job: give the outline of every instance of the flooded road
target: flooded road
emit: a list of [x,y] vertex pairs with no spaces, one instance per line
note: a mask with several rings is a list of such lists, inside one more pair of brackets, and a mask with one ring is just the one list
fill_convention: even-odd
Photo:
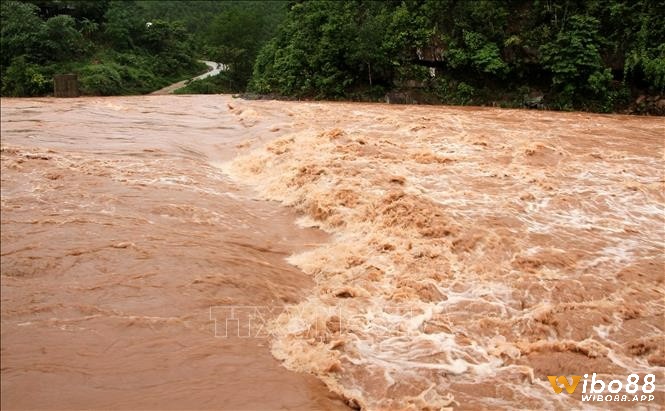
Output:
[[[605,382],[634,374],[655,374],[654,400],[641,405],[654,409],[665,400],[665,120],[660,118],[469,108],[233,100],[227,96],[148,96],[74,99],[2,99],[2,408],[227,409],[349,409],[337,394],[366,409],[440,409],[579,408],[581,393],[555,395],[546,376],[595,374]],[[264,313],[267,338],[215,338],[211,317],[220,325],[224,306],[287,308]]]

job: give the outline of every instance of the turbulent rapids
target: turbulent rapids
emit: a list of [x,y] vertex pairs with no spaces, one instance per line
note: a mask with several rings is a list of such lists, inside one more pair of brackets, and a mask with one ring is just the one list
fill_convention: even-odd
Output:
[[[555,394],[546,376],[596,374],[605,381],[655,373],[654,409],[665,400],[665,119],[655,118],[490,109],[340,103],[250,102],[223,96],[152,96],[148,97],[60,100],[2,100],[2,407],[224,408],[267,409],[335,409],[347,407],[309,373],[352,406],[370,410],[477,409],[579,409],[582,394]],[[268,340],[213,338],[206,308],[219,305],[285,306],[267,318]],[[37,382],[46,386],[28,399],[20,395]],[[74,403],[57,395],[70,389]],[[277,366],[267,350],[290,371]]]

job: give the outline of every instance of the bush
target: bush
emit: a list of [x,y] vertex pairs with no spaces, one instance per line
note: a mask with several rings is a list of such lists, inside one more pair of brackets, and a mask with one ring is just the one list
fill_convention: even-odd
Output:
[[228,73],[226,72],[219,73],[221,74],[190,82],[185,87],[178,89],[173,93],[177,94],[217,94],[238,92],[243,90],[233,87],[233,82]]
[[112,95],[123,94],[122,79],[118,71],[118,66],[114,64],[96,64],[85,66],[79,73],[79,77],[80,89],[83,94],[90,95]]
[[474,87],[464,82],[458,82],[441,77],[433,80],[433,89],[435,94],[443,103],[457,105],[466,105],[471,104],[476,91]]
[[21,56],[12,60],[11,64],[7,69],[2,77],[2,96],[37,96],[52,92],[52,82],[40,71],[40,67],[34,64],[31,64],[26,61],[25,57]]
[[40,46],[39,52],[42,56],[43,61],[63,61],[72,60],[83,55],[90,46],[82,35],[75,27],[75,20],[71,16],[65,15],[59,15],[49,18],[42,26]]

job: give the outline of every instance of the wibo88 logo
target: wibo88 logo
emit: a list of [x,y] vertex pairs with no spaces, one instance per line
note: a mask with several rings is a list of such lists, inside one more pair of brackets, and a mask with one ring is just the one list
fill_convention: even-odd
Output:
[[[624,383],[620,380],[612,380],[606,385],[604,381],[596,378],[596,373],[593,373],[590,381],[588,379],[588,374],[584,374],[584,378],[582,388],[582,401],[651,401],[655,398],[652,394],[655,390],[655,374],[649,374],[645,375],[642,386],[640,383],[640,377],[636,374],[631,374],[626,378],[625,389],[623,393]],[[560,395],[564,390],[569,394],[573,394],[576,390],[583,376],[571,376],[570,382],[566,376],[548,376],[548,379],[555,393]],[[587,395],[587,388],[590,382],[590,389]]]

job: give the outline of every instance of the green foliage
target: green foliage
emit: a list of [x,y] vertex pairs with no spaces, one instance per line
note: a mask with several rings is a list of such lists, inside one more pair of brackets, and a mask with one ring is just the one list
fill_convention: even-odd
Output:
[[[410,84],[427,84],[416,93],[432,93],[442,101],[458,104],[489,103],[514,104],[505,101],[505,96],[513,96],[517,105],[525,98],[516,91],[521,88],[541,90],[546,94],[542,104],[560,109],[614,110],[629,103],[631,93],[662,92],[665,82],[665,0],[619,0],[575,2],[571,0],[525,1],[478,0],[474,1],[428,0],[378,2],[366,0],[355,0],[341,3],[310,1],[293,3],[278,33],[258,54],[250,87],[254,92],[322,98],[359,98],[357,90],[368,90],[377,84],[388,90],[396,88],[402,90]],[[429,71],[422,68],[436,69],[436,78],[430,80]]]
[[168,52],[182,52],[187,45],[188,34],[182,25],[178,22],[172,23],[160,20],[155,20],[150,22],[142,32],[140,38],[140,43],[149,53],[158,54]]
[[135,13],[132,6],[134,6],[133,2],[125,2],[115,1],[110,3],[108,8],[104,15],[103,28],[103,36],[110,46],[116,50],[127,50],[134,48],[134,40],[140,36],[145,30],[145,21]]
[[665,12],[665,1],[649,2],[644,5],[641,11],[639,19],[640,29],[636,35],[635,42],[631,50],[627,53],[625,61],[626,71],[626,77],[642,77],[648,84],[662,93],[665,89]]
[[35,54],[39,48],[40,33],[43,23],[37,15],[38,8],[34,5],[22,3],[14,1],[8,1],[4,2],[0,2],[0,31],[1,33],[0,44],[2,52],[0,55],[3,69],[10,65],[13,59],[20,56]]
[[198,80],[191,81],[186,86],[175,91],[174,94],[211,94],[232,93],[237,91],[233,78],[229,74],[228,72],[222,72],[217,75]]
[[655,88],[660,90],[661,92],[665,90],[665,44],[660,44],[657,48],[649,51],[643,50],[634,50],[627,56],[626,63],[627,70],[629,74],[641,71],[645,79]]
[[434,92],[440,100],[448,104],[463,105],[467,105],[473,103],[473,98],[476,93],[476,89],[472,86],[464,82],[460,82],[442,77],[433,80],[433,88]]
[[102,94],[145,93],[203,70],[195,57],[219,61],[230,69],[217,77],[191,83],[180,92],[216,93],[249,91],[307,98],[382,100],[386,92],[409,101],[437,101],[455,104],[489,104],[511,106],[523,104],[525,91],[539,96],[539,106],[568,110],[611,111],[627,107],[640,94],[663,95],[665,85],[665,0],[591,0],[580,2],[569,0],[359,0],[337,1],[311,0],[286,1],[104,0],[29,0],[0,2],[2,95],[33,95],[51,92],[50,76],[64,72],[79,72],[85,93]]
[[2,96],[36,96],[44,94],[52,89],[52,85],[40,71],[39,66],[27,62],[25,57],[21,56],[14,59],[9,67],[7,68],[2,77]]
[[152,70],[155,74],[163,77],[167,77],[181,73],[190,72],[197,67],[196,61],[191,54],[189,48],[189,35],[185,30],[183,25],[177,22],[168,22],[160,20],[154,20],[143,31],[137,40],[137,44],[143,47],[146,52],[154,57],[152,65]]
[[[508,67],[501,57],[499,48],[494,42],[488,41],[484,35],[478,32],[462,30],[462,43],[457,46],[452,47],[443,54],[447,58],[449,67],[457,69],[470,69],[480,73],[499,75],[504,74],[508,71]],[[458,42],[452,42],[454,45]]]
[[576,15],[571,18],[571,29],[559,32],[554,41],[541,46],[542,59],[543,67],[553,73],[552,82],[554,86],[564,87],[568,85],[584,86],[589,76],[597,76],[599,72],[604,70],[599,50],[600,48],[598,31],[600,23],[596,18]]
[[22,96],[43,94],[52,92],[51,76],[59,73],[74,72],[79,74],[81,90],[84,94],[96,94],[103,95],[145,93],[199,73],[204,70],[204,66],[195,60],[191,44],[190,36],[181,23],[155,20],[149,24],[141,14],[137,2],[82,1],[64,0],[54,1],[36,0],[31,2],[4,2],[0,3],[2,35],[2,95]]
[[[91,95],[119,95],[143,93],[148,93],[172,83],[191,77],[192,76],[185,71],[167,76],[162,76],[153,68],[163,62],[149,53],[113,52],[106,52],[95,55],[91,62],[73,70],[79,73],[79,80],[82,94]],[[204,64],[197,64],[194,72],[202,72]]]
[[[286,12],[287,1],[234,1],[167,0],[169,1],[136,1],[132,9],[133,15],[141,17],[143,21],[152,23],[151,29],[158,21],[165,22],[184,28],[188,38],[185,42],[187,54],[195,54],[208,60],[222,62],[229,68],[227,76],[234,91],[241,91],[245,89],[251,77],[255,60],[261,47],[273,37]],[[173,59],[168,65],[177,64]]]
[[469,56],[469,62],[474,68],[480,72],[491,74],[499,74],[507,72],[507,66],[501,58],[498,46],[494,43],[486,39],[482,34],[465,30],[463,33],[464,42],[467,47]]
[[89,46],[86,39],[83,36],[75,27],[75,21],[71,16],[65,15],[57,15],[46,20],[43,25],[40,33],[41,37],[39,54],[41,54],[43,61],[59,61],[75,59],[83,55]]
[[422,44],[425,37],[420,30],[407,31],[403,28],[414,24],[414,20],[405,7],[398,8],[395,14],[389,13],[388,4],[379,2],[363,2],[361,8],[359,2],[340,2],[312,1],[292,5],[285,22],[274,39],[263,48],[257,57],[250,89],[257,92],[289,95],[340,98],[355,87],[366,82],[369,86],[390,84],[394,71],[401,66],[402,61],[411,58],[412,53],[404,47],[407,43]]
[[205,44],[204,53],[212,60],[222,62],[229,68],[224,76],[228,81],[227,86],[234,91],[244,91],[251,77],[255,60],[262,46],[275,35],[278,23],[282,21],[286,11],[286,4],[282,2],[251,2],[235,3],[231,2],[213,19],[205,35]]
[[122,80],[116,65],[110,64],[97,64],[84,67],[80,72],[80,76],[79,81],[82,94],[96,95],[107,95],[122,94]]

